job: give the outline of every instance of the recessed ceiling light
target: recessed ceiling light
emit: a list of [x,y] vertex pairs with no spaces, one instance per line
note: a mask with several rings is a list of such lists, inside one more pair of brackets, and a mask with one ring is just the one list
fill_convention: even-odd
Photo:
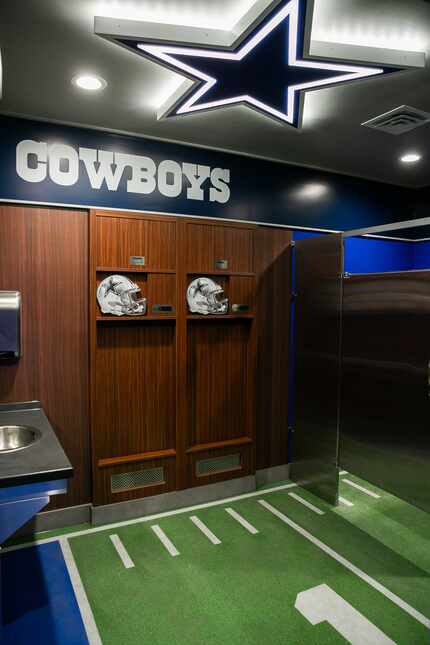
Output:
[[405,154],[399,158],[402,163],[410,164],[411,163],[415,163],[421,160],[421,155],[417,153],[412,152],[410,153]]
[[72,80],[73,84],[79,88],[88,91],[97,91],[105,88],[107,85],[106,81],[102,78],[94,75],[85,74],[75,76]]

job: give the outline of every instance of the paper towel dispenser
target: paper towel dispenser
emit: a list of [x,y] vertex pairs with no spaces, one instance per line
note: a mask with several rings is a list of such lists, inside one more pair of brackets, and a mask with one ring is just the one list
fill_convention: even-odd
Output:
[[21,354],[21,294],[17,291],[0,291],[0,360],[8,360],[20,358]]

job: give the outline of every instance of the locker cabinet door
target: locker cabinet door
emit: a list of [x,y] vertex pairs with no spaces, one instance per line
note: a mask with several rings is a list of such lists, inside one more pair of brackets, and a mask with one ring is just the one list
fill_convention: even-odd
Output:
[[254,232],[252,228],[232,227],[234,226],[193,223],[189,223],[187,227],[187,267],[190,272],[210,273],[224,270],[228,273],[253,273],[253,254]]
[[176,222],[163,220],[103,215],[97,217],[97,266],[102,268],[107,267],[124,268],[141,266],[142,270],[173,270],[175,266],[175,232]]

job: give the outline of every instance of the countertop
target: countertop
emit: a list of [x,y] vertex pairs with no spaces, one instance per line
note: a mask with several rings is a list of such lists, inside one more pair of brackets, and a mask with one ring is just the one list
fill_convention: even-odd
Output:
[[0,425],[25,425],[32,426],[40,430],[41,436],[39,440],[29,447],[19,451],[0,454],[0,487],[13,486],[37,482],[70,478],[73,474],[73,468],[42,408],[40,402],[32,401],[33,402],[0,404]]

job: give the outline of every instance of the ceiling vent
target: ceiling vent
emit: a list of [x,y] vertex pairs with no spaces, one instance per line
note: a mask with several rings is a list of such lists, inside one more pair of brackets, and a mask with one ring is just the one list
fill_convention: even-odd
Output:
[[362,125],[394,135],[399,135],[412,130],[426,123],[430,122],[430,114],[421,110],[406,105],[402,105],[395,109],[364,122]]

